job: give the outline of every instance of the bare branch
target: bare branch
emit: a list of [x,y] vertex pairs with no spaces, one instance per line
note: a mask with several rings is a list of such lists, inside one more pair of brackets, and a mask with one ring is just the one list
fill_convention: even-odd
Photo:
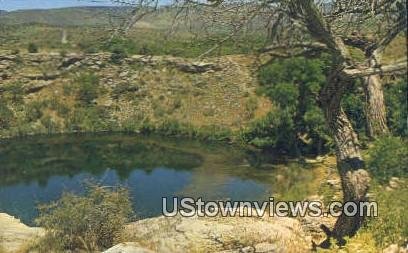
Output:
[[298,48],[309,49],[322,50],[326,50],[328,49],[326,45],[322,43],[317,42],[314,42],[310,43],[298,43],[286,45],[276,45],[268,46],[259,50],[260,53],[264,53],[277,50],[289,50]]
[[406,72],[407,70],[407,59],[403,59],[396,62],[396,63],[383,66],[374,67],[357,69],[344,69],[343,71],[348,77],[355,78],[364,77],[372,75],[381,74],[385,75],[386,74],[393,74],[397,72]]

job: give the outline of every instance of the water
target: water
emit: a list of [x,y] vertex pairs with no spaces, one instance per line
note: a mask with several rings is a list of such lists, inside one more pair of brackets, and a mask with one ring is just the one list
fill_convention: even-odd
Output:
[[[248,200],[255,201],[268,200],[269,196],[278,195],[288,191],[296,180],[308,180],[301,171],[302,178],[290,179],[291,171],[287,166],[270,164],[269,158],[225,145],[214,145],[185,140],[179,140],[116,134],[117,135],[73,135],[46,137],[34,137],[9,140],[0,142],[0,211],[20,218],[24,223],[33,224],[34,218],[38,215],[36,205],[58,199],[64,191],[79,193],[83,192],[86,182],[92,181],[107,185],[123,185],[129,189],[137,216],[141,218],[161,215],[162,197],[187,196],[209,200]],[[277,173],[285,174],[290,183],[276,180]]]

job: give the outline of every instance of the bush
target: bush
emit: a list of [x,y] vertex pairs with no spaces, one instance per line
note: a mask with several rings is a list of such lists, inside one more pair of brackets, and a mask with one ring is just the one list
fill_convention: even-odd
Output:
[[99,79],[96,75],[92,74],[81,74],[76,80],[78,87],[79,85],[78,95],[78,99],[85,105],[91,105],[93,102],[98,96],[98,91]]
[[8,129],[14,119],[14,114],[9,108],[6,103],[2,102],[0,97],[0,129]]
[[29,53],[38,53],[39,50],[37,45],[34,43],[30,43],[29,42],[28,47],[27,49]]
[[369,149],[368,169],[376,179],[380,182],[387,182],[392,177],[404,177],[408,176],[408,147],[407,142],[398,137],[383,137],[375,142],[373,147]]
[[121,48],[116,48],[112,50],[111,58],[110,59],[112,63],[117,64],[121,64],[124,58],[125,59],[127,56],[127,54],[125,50]]
[[35,220],[38,225],[44,227],[47,231],[47,235],[44,240],[44,244],[48,244],[48,246],[58,250],[71,249],[85,249],[89,251],[95,251],[104,249],[113,246],[116,240],[120,238],[124,226],[129,220],[132,214],[131,204],[129,194],[127,190],[121,188],[113,189],[97,186],[90,186],[84,196],[79,196],[69,193],[64,193],[59,201],[43,205],[39,207],[40,216]]
[[408,128],[407,124],[408,112],[408,92],[407,77],[395,83],[385,86],[384,90],[385,100],[387,112],[387,119],[390,129],[394,134],[402,136],[408,137]]

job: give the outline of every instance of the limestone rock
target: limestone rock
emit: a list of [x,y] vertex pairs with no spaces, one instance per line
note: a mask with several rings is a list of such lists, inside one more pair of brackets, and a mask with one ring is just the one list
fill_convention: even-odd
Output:
[[294,243],[298,245],[298,252],[304,252],[310,244],[304,240],[305,236],[299,222],[295,219],[289,218],[267,217],[201,217],[194,216],[189,218],[177,216],[175,217],[164,217],[160,217],[142,220],[128,225],[126,231],[133,241],[143,242],[159,253],[172,252],[172,253],[191,252],[245,252],[255,252],[256,247],[259,252],[283,252],[288,245]]
[[382,251],[384,253],[406,253],[408,252],[408,248],[399,247],[397,244],[393,244],[389,246]]
[[115,246],[103,252],[106,253],[154,253],[154,251],[141,247],[140,244],[133,242],[125,242],[127,243],[122,243]]
[[35,228],[29,227],[22,223],[17,219],[4,213],[0,213],[0,244],[5,252],[15,252],[17,251],[28,242],[44,234],[44,230],[40,228]]
[[262,243],[255,245],[255,253],[268,253],[277,252],[277,248],[276,245],[269,243]]

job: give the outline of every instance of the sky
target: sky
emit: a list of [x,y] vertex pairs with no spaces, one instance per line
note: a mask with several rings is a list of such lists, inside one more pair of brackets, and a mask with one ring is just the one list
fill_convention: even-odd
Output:
[[63,7],[82,6],[110,6],[113,4],[108,0],[0,0],[0,10],[4,10],[9,11],[25,9],[40,9],[59,8]]

